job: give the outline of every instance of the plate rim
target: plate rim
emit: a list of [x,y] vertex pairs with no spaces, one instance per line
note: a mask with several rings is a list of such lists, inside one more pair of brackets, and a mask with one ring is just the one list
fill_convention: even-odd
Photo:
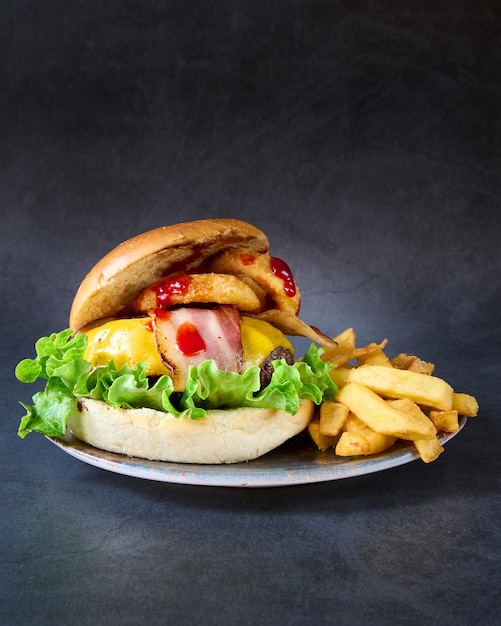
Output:
[[[361,476],[393,468],[420,459],[419,455],[410,442],[377,455],[366,457],[336,457],[331,453],[329,459],[335,457],[332,462],[324,458],[323,462],[306,461],[302,463],[297,459],[287,462],[287,453],[281,453],[285,460],[283,464],[271,469],[269,463],[278,449],[254,460],[241,463],[216,465],[204,465],[158,461],[152,461],[101,450],[79,440],[69,431],[62,437],[45,437],[56,446],[71,456],[89,465],[118,474],[152,481],[176,484],[219,487],[272,487],[319,483]],[[463,428],[467,420],[463,415],[459,421],[459,430],[454,433],[443,433],[439,435],[439,442],[443,445],[455,437]],[[318,458],[325,453],[318,452]]]

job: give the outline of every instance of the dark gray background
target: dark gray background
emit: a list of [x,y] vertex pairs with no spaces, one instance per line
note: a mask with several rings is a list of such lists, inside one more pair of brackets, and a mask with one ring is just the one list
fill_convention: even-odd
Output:
[[[494,1],[172,2],[29,1],[0,3],[0,143],[0,277],[2,294],[0,480],[0,620],[6,624],[235,624],[496,624],[500,606],[500,343],[501,39],[501,3]],[[332,335],[353,325],[361,343],[389,338],[388,352],[412,351],[436,363],[436,372],[458,389],[477,395],[482,410],[433,465],[418,462],[362,478],[307,486],[251,490],[178,486],[131,479],[89,467],[59,451],[39,435],[18,440],[19,400],[29,401],[30,391],[12,378],[16,361],[31,354],[37,337],[65,327],[74,291],[89,268],[116,243],[152,227],[203,217],[239,217],[255,223],[269,234],[273,254],[288,260],[303,291],[302,316]]]

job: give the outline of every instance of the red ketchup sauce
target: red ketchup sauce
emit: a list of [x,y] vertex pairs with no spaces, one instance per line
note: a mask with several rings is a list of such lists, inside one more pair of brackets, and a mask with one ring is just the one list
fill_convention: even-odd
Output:
[[178,327],[176,335],[176,345],[180,352],[187,356],[192,356],[206,350],[206,344],[195,326],[190,322],[184,322]]
[[156,304],[158,308],[166,308],[170,306],[173,295],[184,295],[187,291],[192,281],[191,276],[184,274],[180,274],[163,280],[158,283],[153,287],[156,298]]
[[294,277],[288,265],[282,260],[276,257],[271,257],[271,269],[273,274],[278,277],[283,281],[284,285],[284,291],[287,296],[291,297],[295,296],[296,292],[296,286],[295,282]]

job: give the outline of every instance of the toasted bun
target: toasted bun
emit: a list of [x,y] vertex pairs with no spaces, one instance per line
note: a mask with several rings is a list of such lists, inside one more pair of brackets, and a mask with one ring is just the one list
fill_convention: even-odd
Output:
[[268,252],[269,244],[266,235],[254,226],[242,221],[231,219],[210,219],[177,224],[154,229],[123,242],[104,257],[92,268],[82,282],[75,296],[70,314],[70,326],[75,331],[99,319],[125,314],[129,311],[131,302],[144,287],[172,273],[188,271],[205,264],[216,254],[226,249],[243,247],[255,252]]
[[146,408],[136,409],[116,409],[100,401],[84,399],[79,402],[80,412],[71,417],[68,423],[76,437],[98,448],[121,454],[154,460],[185,463],[208,464],[235,463],[254,459],[274,449],[306,428],[314,413],[314,404],[308,400],[303,401],[297,414],[293,416],[281,410],[250,408],[230,410],[210,410],[201,421],[175,417],[170,414]]

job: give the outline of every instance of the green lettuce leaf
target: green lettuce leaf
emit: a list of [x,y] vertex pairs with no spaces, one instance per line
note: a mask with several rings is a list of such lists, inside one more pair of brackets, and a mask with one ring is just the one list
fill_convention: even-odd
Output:
[[32,406],[21,403],[27,411],[26,415],[22,418],[18,431],[18,435],[23,438],[32,431],[36,431],[49,436],[56,436],[64,434],[68,417],[77,407],[77,398],[70,394],[62,381],[56,378],[51,378],[47,383],[44,391],[36,393],[32,398],[34,403]]
[[87,343],[87,336],[84,334],[77,334],[73,338],[71,328],[58,333],[53,333],[49,336],[40,338],[35,345],[35,350],[37,355],[36,359],[24,359],[17,366],[15,372],[16,377],[22,382],[27,383],[34,383],[38,378],[47,379],[54,373],[54,370],[64,364],[83,357]]
[[73,335],[69,329],[40,339],[36,344],[37,358],[22,360],[16,368],[15,375],[21,382],[32,383],[39,378],[47,380],[45,389],[33,395],[33,405],[20,404],[27,410],[17,432],[22,439],[33,430],[49,436],[64,435],[68,418],[77,408],[78,398],[90,398],[103,401],[116,408],[129,408],[147,407],[192,419],[204,418],[208,409],[250,407],[280,409],[292,414],[297,413],[301,399],[309,399],[318,405],[324,400],[333,400],[338,390],[329,373],[333,365],[321,360],[322,349],[312,344],[302,360],[289,366],[284,360],[274,361],[271,382],[264,389],[260,389],[260,367],[253,366],[241,374],[219,370],[212,359],[189,368],[186,387],[181,397],[173,392],[173,383],[169,376],[148,379],[145,363],[137,363],[135,367],[125,365],[118,369],[112,361],[106,366],[94,368],[83,357],[88,336],[81,334]]

